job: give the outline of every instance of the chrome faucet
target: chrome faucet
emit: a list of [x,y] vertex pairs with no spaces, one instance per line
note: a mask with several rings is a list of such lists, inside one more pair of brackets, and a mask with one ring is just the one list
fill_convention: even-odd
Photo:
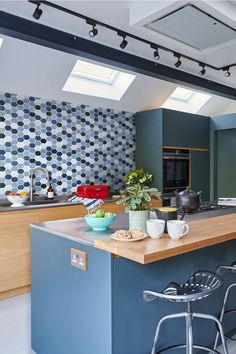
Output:
[[40,166],[32,170],[30,178],[30,201],[33,201],[34,199],[33,187],[33,183],[35,172],[40,171],[46,172],[45,173],[47,177],[49,183],[49,172],[44,168]]

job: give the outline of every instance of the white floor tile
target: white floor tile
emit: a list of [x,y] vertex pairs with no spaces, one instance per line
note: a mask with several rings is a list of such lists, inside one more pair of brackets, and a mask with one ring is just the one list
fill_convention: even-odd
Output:
[[30,338],[30,294],[23,295],[12,298],[6,300],[0,301],[0,353],[9,354],[35,354],[31,349]]

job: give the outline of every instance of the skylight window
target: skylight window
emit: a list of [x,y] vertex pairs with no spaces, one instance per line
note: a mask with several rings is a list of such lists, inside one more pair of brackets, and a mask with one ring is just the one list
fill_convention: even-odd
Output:
[[123,95],[131,84],[135,78],[135,76],[127,73],[116,70],[112,68],[80,60],[77,61],[72,71],[63,88],[64,91],[74,92],[76,93],[99,97],[111,99],[116,100],[120,100]]
[[177,87],[174,91],[171,96],[172,99],[180,100],[185,102],[189,100],[190,98],[194,93],[194,91],[184,88],[180,87]]
[[99,65],[87,62],[80,60],[78,60],[73,70],[72,75],[89,80],[97,81],[100,82],[108,84],[113,84],[116,78],[119,73],[117,70]]
[[180,87],[177,87],[174,91],[165,102],[162,106],[164,108],[193,113],[197,113],[200,109],[211,97],[211,95],[195,91]]

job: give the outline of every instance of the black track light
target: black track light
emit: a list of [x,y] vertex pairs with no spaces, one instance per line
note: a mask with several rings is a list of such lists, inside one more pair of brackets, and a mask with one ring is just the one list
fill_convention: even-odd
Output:
[[205,65],[206,64],[203,64],[199,63],[200,67],[202,68],[199,73],[199,74],[203,76],[203,74],[204,76],[206,72]]
[[225,77],[227,77],[231,76],[231,74],[229,70],[229,67],[227,67],[222,70],[225,71]]
[[178,54],[174,53],[174,56],[178,58],[177,62],[175,64],[176,68],[179,68],[180,67],[182,63],[180,59],[181,58],[180,54]]
[[33,14],[33,18],[37,20],[39,20],[43,12],[42,9],[39,8],[40,4],[38,5],[37,6]]
[[93,24],[93,29],[89,31],[89,36],[91,37],[95,37],[98,33],[98,31],[96,27],[96,24]]
[[124,38],[126,38],[126,34],[125,36],[124,34],[122,42],[120,43],[120,47],[121,49],[125,49],[126,45],[127,47],[128,41]]
[[153,54],[155,59],[157,60],[160,59],[160,55],[159,54],[158,48],[156,48]]

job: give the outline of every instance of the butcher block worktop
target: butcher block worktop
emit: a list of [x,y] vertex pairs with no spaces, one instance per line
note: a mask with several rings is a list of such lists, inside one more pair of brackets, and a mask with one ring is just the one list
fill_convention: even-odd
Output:
[[220,216],[210,217],[210,213],[206,213],[209,217],[199,220],[186,220],[190,227],[189,233],[181,239],[177,240],[172,240],[166,235],[160,239],[156,240],[148,238],[144,240],[135,242],[123,242],[114,240],[110,238],[110,234],[119,229],[128,229],[128,215],[122,214],[118,215],[117,219],[110,229],[104,232],[96,232],[91,230],[82,218],[78,219],[73,219],[65,221],[57,221],[37,224],[33,226],[61,237],[65,237],[81,243],[89,244],[94,247],[124,258],[143,264],[150,263],[178,255],[218,244],[229,240],[236,239],[236,212]]
[[215,245],[229,240],[236,239],[236,214],[230,214],[232,215],[227,215],[189,222],[190,230],[188,234],[181,239],[177,240],[172,240],[166,235],[159,240],[155,240],[148,238],[138,242],[132,242],[128,243],[116,241],[110,238],[105,238],[95,241],[94,246],[98,248],[115,254],[122,257],[144,264],[153,262],[192,251],[202,248]]

